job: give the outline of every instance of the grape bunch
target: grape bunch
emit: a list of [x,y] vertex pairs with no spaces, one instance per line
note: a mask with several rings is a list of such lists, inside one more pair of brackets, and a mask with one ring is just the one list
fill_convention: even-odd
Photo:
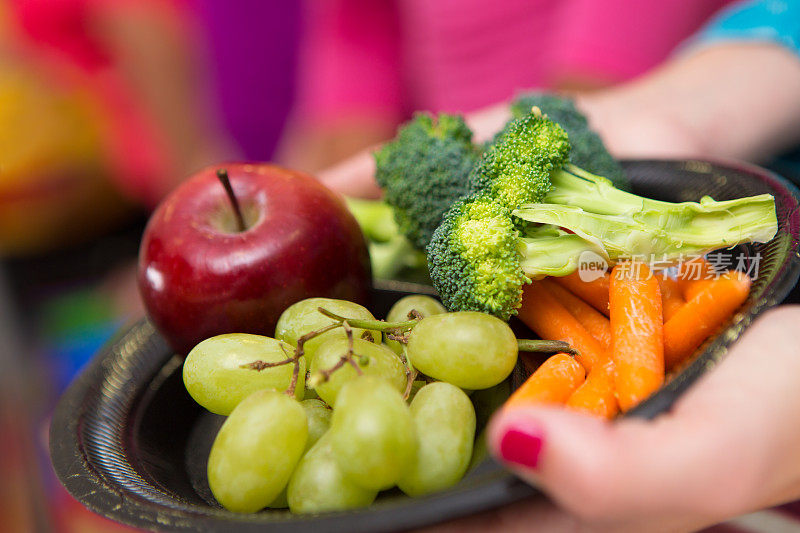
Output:
[[[360,508],[371,504],[379,492],[396,487],[409,496],[419,496],[446,489],[459,481],[476,458],[476,406],[481,414],[480,398],[495,398],[489,402],[496,406],[509,393],[505,381],[516,364],[519,343],[507,323],[488,314],[473,312],[448,313],[437,300],[418,294],[400,299],[391,309],[385,321],[377,320],[366,308],[351,302],[315,297],[295,303],[284,311],[276,325],[275,338],[233,332],[203,340],[186,356],[182,376],[188,393],[208,411],[227,416],[212,446],[208,461],[208,482],[219,504],[234,512],[251,513],[266,508],[288,508],[295,513],[313,513]],[[527,340],[545,351],[565,350],[563,343]]]

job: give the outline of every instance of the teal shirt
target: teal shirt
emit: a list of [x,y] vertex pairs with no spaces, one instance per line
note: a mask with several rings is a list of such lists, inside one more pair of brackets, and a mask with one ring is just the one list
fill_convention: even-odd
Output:
[[783,45],[800,56],[800,0],[747,0],[731,5],[712,18],[696,36],[695,41],[701,45],[724,41],[772,42]]

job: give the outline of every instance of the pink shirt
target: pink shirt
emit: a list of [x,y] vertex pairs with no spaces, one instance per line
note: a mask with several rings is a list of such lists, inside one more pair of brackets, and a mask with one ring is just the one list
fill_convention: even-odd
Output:
[[333,120],[344,115],[379,115],[398,121],[415,109],[465,112],[507,99],[524,88],[557,88],[560,81],[575,75],[613,83],[629,79],[659,64],[681,42],[730,0],[664,0],[657,2],[634,0],[313,0],[307,3],[308,17],[300,71],[298,110],[317,121]]

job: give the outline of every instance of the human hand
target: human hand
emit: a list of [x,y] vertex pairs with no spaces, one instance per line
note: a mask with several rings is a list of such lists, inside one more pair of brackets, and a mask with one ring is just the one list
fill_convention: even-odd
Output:
[[618,158],[722,158],[764,162],[800,143],[800,101],[796,96],[800,90],[800,62],[797,55],[781,45],[767,42],[731,42],[716,43],[697,49],[689,48],[640,78],[596,92],[576,95],[576,103],[602,138],[611,153]]
[[784,306],[764,314],[732,348],[724,361],[697,382],[677,403],[672,411],[652,421],[628,418],[610,423],[556,408],[528,407],[499,412],[492,421],[487,435],[490,451],[522,479],[543,489],[553,500],[535,499],[438,527],[436,531],[529,531],[533,526],[548,531],[681,531],[697,529],[751,511],[800,498],[800,394],[796,376],[800,374],[800,354],[794,333],[800,321],[800,306]]

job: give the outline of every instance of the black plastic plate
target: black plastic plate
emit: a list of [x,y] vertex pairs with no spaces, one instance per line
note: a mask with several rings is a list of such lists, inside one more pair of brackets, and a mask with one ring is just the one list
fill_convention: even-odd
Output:
[[[51,424],[50,452],[57,475],[68,491],[88,508],[111,519],[140,528],[156,530],[251,531],[295,532],[312,530],[337,532],[392,531],[423,526],[507,504],[538,493],[512,476],[491,460],[486,460],[450,490],[422,498],[409,498],[396,491],[387,492],[366,510],[297,517],[282,509],[244,515],[227,512],[215,503],[206,483],[205,464],[212,440],[223,418],[210,414],[193,402],[182,386],[180,358],[174,357],[151,324],[144,320],[122,333],[97,355],[61,398]],[[655,198],[674,201],[696,200],[706,194],[720,200],[764,193],[775,195],[780,232],[770,243],[738,248],[751,256],[760,255],[758,276],[746,303],[721,331],[700,350],[695,359],[653,396],[627,415],[651,418],[669,409],[684,390],[716,363],[759,313],[783,300],[800,276],[798,191],[791,183],[767,171],[748,165],[690,161],[630,161],[625,163],[636,193]],[[384,316],[393,302],[409,292],[428,292],[426,287],[399,283],[375,289],[371,308],[376,316]]]

